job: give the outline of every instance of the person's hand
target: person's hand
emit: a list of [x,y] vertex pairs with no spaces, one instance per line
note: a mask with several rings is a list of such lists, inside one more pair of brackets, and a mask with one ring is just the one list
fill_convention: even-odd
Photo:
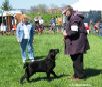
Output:
[[17,42],[20,42],[19,38],[18,40],[17,38]]
[[63,33],[64,36],[67,36],[66,30],[64,30]]
[[34,40],[33,38],[33,42],[34,44]]

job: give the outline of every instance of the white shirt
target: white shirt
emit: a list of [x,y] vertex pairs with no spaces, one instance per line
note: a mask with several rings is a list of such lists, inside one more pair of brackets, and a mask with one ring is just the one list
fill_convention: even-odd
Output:
[[78,33],[78,26],[76,25],[72,25],[71,28],[72,31],[77,31]]
[[6,26],[5,25],[1,25],[1,27],[0,25],[1,31],[6,31]]
[[29,37],[29,31],[27,27],[27,25],[23,25],[24,29],[24,39],[29,39],[30,35]]
[[41,18],[39,21],[39,24],[43,24],[44,22],[43,18],[42,20]]

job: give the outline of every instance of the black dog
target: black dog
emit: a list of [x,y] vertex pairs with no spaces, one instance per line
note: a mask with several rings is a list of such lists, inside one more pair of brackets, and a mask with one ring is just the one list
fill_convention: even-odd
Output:
[[22,84],[25,78],[26,80],[27,78],[28,83],[29,81],[29,79],[34,73],[39,72],[46,72],[48,80],[50,80],[50,74],[53,74],[55,78],[56,76],[57,78],[57,76],[53,70],[55,67],[55,57],[58,52],[59,54],[59,49],[50,49],[48,54],[46,58],[47,59],[40,60],[36,60],[33,62],[26,62],[24,65],[25,70],[25,74],[21,77],[20,82]]

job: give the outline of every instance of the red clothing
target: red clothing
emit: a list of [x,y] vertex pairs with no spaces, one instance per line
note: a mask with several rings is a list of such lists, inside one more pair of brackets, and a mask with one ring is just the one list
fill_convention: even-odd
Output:
[[86,30],[89,30],[89,26],[85,26]]
[[87,30],[89,30],[89,26],[88,23],[84,23],[86,31]]

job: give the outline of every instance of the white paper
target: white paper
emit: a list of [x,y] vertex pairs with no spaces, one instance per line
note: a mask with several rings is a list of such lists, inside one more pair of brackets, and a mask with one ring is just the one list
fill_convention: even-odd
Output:
[[72,25],[71,28],[72,31],[77,31],[78,33],[78,26],[76,25]]

